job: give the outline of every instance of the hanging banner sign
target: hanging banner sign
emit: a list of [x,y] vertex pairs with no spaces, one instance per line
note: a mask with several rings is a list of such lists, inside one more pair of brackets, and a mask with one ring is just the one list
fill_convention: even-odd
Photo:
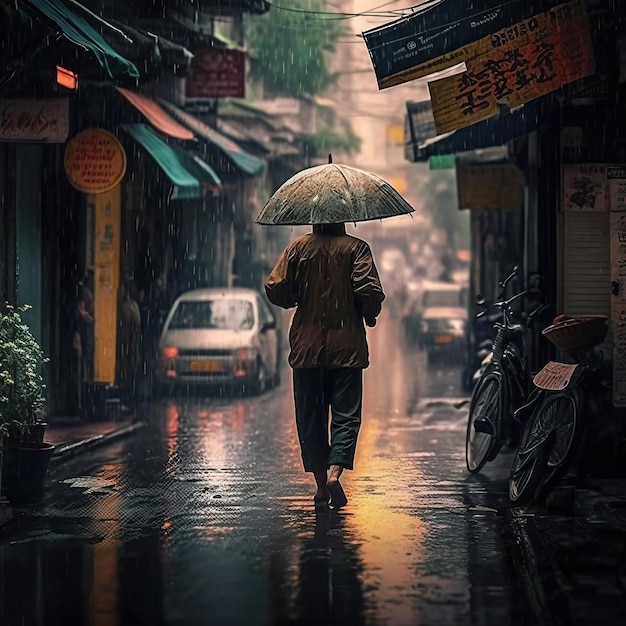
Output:
[[243,51],[217,48],[211,48],[196,53],[194,65],[186,79],[186,98],[192,100],[212,99],[230,97],[245,98],[245,55]]
[[[380,90],[441,71],[495,48],[503,38],[516,38],[524,35],[518,29],[516,33],[513,27],[558,4],[559,0],[539,0],[531,2],[520,0],[504,3],[495,7],[492,0],[480,0],[472,3],[446,2],[429,3],[429,7],[411,15],[363,33],[378,82]],[[526,24],[525,28],[534,28],[532,22]],[[497,33],[498,37],[492,41],[492,36]]]
[[[519,35],[501,37],[496,33],[498,44],[495,49],[467,61],[467,71],[429,83],[434,116],[438,134],[449,132],[469,125],[498,113],[500,104],[506,104],[511,108],[516,108],[525,103],[556,90],[565,84],[590,75],[595,71],[595,60],[583,0],[576,0],[557,7],[533,18],[527,23],[521,23],[508,30]],[[527,27],[532,21],[534,29]]]
[[32,142],[63,143],[67,138],[69,130],[69,103],[67,98],[51,98],[39,100],[18,99],[12,100],[0,100],[0,142]]
[[117,186],[124,176],[126,169],[126,155],[123,147],[117,138],[107,130],[92,128],[83,131],[74,136],[68,144],[65,153],[65,170],[70,182],[76,189],[85,193],[97,194],[106,192]]
[[405,143],[415,143],[420,144],[424,141],[437,136],[431,101],[428,100],[420,102],[412,102],[410,101],[406,103],[407,111],[407,118]]
[[94,382],[114,384],[116,372],[116,343],[118,318],[117,313],[120,259],[121,192],[121,186],[118,185],[106,192],[88,198],[93,207],[95,226],[93,236],[95,274],[94,287],[94,304],[95,308],[94,321],[95,344],[94,349]]
[[456,170],[458,201],[459,209],[474,210],[495,210],[522,211],[524,204],[524,177],[522,171],[515,165],[511,163],[459,163]]

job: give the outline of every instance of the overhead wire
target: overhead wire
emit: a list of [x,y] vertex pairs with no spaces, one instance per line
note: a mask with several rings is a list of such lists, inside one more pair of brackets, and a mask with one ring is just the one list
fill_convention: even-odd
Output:
[[356,17],[379,17],[392,18],[396,17],[396,14],[390,12],[384,13],[369,13],[365,12],[359,13],[346,13],[340,12],[318,11],[280,6],[268,1],[268,5],[273,9],[310,16],[312,16],[321,21],[330,21],[352,19]]
[[317,16],[316,18],[325,21],[352,19],[356,17],[379,17],[394,18],[398,17],[398,11],[393,11],[379,12],[372,10],[356,13],[324,11],[319,11],[308,9],[304,9],[293,7],[287,7],[276,4],[267,0],[267,4],[272,8],[283,11],[308,15]]

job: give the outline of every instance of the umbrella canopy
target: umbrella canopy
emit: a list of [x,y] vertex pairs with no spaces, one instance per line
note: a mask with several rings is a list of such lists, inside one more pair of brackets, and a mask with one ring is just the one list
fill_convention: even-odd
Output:
[[271,225],[292,225],[325,224],[367,221],[411,213],[413,209],[395,189],[375,174],[344,165],[333,163],[329,163],[303,170],[291,177],[274,193],[256,219],[256,223]]

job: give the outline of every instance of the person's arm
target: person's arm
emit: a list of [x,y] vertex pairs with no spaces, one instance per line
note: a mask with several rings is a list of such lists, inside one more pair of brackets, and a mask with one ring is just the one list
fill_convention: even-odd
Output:
[[381,313],[382,303],[385,297],[381,284],[379,276],[370,248],[365,242],[361,242],[356,249],[354,257],[351,279],[355,296],[359,302],[361,311],[366,324],[371,327],[375,325],[377,316]]
[[298,290],[295,281],[295,271],[297,264],[296,253],[292,244],[284,252],[267,279],[265,283],[265,289],[268,299],[274,304],[284,309],[294,308],[297,304]]

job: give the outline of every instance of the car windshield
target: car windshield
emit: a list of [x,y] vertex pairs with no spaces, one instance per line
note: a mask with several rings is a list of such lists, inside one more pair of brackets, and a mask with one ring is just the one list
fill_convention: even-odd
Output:
[[254,312],[252,302],[240,299],[214,299],[216,300],[192,301],[183,301],[179,303],[173,315],[169,325],[169,329],[203,329],[232,330],[236,331],[252,329],[254,324]]
[[460,294],[458,291],[449,290],[441,291],[429,291],[424,294],[423,304],[425,308],[436,307],[458,307],[462,306]]

